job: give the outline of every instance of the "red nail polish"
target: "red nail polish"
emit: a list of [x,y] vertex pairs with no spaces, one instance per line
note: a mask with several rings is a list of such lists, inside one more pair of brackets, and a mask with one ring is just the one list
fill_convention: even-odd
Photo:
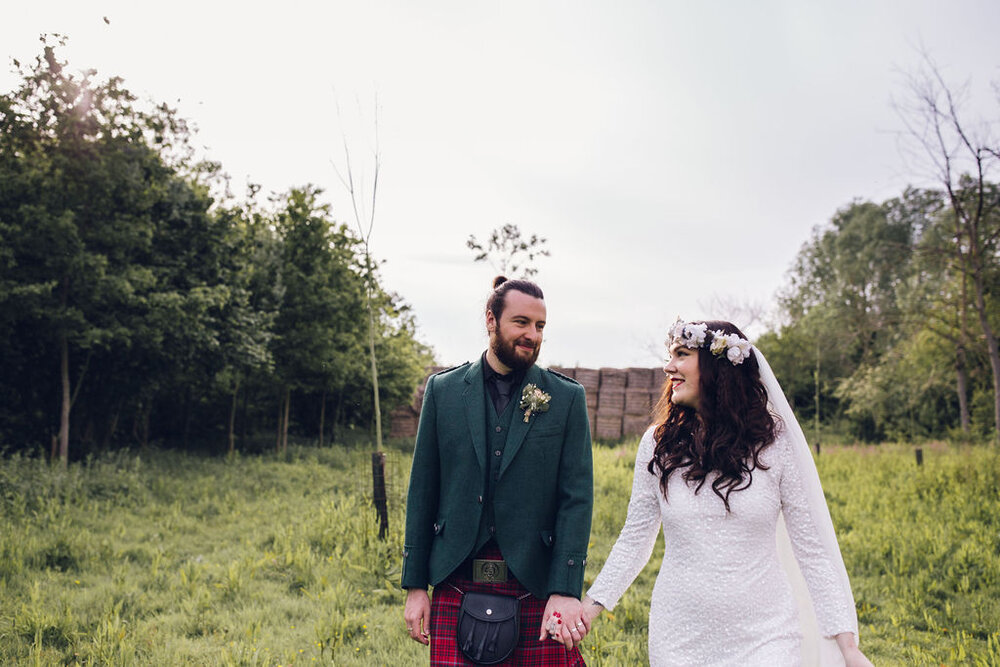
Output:
[[557,624],[562,624],[562,620],[561,619],[557,619]]

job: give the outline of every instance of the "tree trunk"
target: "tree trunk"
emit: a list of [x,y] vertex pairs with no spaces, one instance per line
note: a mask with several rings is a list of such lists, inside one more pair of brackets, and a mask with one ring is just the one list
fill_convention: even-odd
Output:
[[248,402],[249,386],[244,386],[243,397],[241,411],[241,433],[240,444],[241,450],[246,451],[247,443],[248,421]]
[[975,306],[987,345],[992,373],[994,397],[994,413],[995,417],[994,432],[994,441],[1000,441],[1000,350],[996,336],[989,322],[987,308],[985,301],[985,288],[983,284],[983,277],[979,271],[974,276],[974,282],[976,295]]
[[319,424],[319,439],[318,446],[323,448],[324,442],[325,416],[327,393],[325,389],[322,394]]
[[335,444],[337,439],[338,425],[341,424],[343,409],[343,391],[337,392],[337,397],[331,422],[331,445]]
[[276,433],[276,452],[281,453],[283,423],[284,403],[284,398],[279,403],[278,415]]
[[115,435],[120,418],[121,411],[120,404],[114,411],[110,420],[108,430],[104,440],[105,446],[109,446]]
[[820,384],[821,362],[821,349],[819,343],[819,339],[817,336],[816,353],[816,365],[814,373],[814,392],[815,410],[814,419],[815,441],[815,447],[818,455],[820,450]]
[[960,417],[960,425],[963,433],[969,433],[971,424],[968,401],[968,373],[966,357],[964,346],[960,346],[956,348],[956,389],[958,397]]
[[378,376],[375,351],[375,345],[374,318],[371,294],[371,287],[369,284],[368,293],[369,337],[370,362],[373,386],[373,400],[376,431],[376,440],[375,451],[381,451],[383,443],[382,440],[382,431]]
[[69,371],[68,337],[63,332],[60,336],[60,372],[62,396],[61,405],[59,437],[59,456],[61,464],[64,468],[68,466],[68,454],[71,399]]
[[182,445],[185,451],[189,449],[189,441],[191,418],[190,414],[191,410],[190,406],[191,400],[191,393],[190,388],[185,388],[182,411]]
[[379,520],[379,539],[384,540],[387,535],[389,526],[388,519],[387,498],[385,480],[385,456],[384,452],[372,452],[372,459],[373,485],[373,499],[377,512]]
[[288,444],[288,435],[290,411],[290,397],[291,391],[289,387],[286,391],[284,409],[284,415],[282,427],[282,437],[281,452],[287,452]]
[[229,417],[228,434],[228,452],[231,456],[235,451],[235,423],[238,401],[239,386],[240,384],[238,375],[236,375],[232,397],[231,408]]

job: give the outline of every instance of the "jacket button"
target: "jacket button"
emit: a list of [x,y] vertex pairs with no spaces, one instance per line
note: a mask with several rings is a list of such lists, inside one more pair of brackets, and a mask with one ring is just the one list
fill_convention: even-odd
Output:
[[569,559],[568,561],[568,565],[570,566],[574,566],[575,565],[575,561],[573,559]]
[[490,534],[495,534],[496,531],[495,526],[490,525],[489,530]]
[[502,456],[502,451],[498,449],[496,451],[495,449],[494,455],[498,457]]
[[502,432],[502,427],[500,426],[496,426],[495,429],[496,432],[498,433]]
[[480,495],[478,497],[478,503],[481,504],[483,503],[483,497],[484,496]]
[[440,529],[440,527],[438,523],[434,523],[433,525],[433,529],[436,534]]

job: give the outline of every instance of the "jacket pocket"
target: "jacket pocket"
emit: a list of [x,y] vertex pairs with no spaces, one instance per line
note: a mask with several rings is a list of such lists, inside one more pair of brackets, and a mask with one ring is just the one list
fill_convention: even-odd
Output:
[[558,424],[553,424],[549,425],[541,426],[538,428],[533,428],[528,432],[528,437],[544,438],[547,437],[560,436],[564,431],[563,425]]

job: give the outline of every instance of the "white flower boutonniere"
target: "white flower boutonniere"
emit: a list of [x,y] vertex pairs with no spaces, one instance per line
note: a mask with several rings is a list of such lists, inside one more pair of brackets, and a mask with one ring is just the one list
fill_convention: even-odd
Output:
[[524,422],[527,423],[532,415],[537,412],[544,412],[548,410],[551,396],[540,389],[536,385],[529,383],[523,389],[521,399],[519,406],[524,411]]

